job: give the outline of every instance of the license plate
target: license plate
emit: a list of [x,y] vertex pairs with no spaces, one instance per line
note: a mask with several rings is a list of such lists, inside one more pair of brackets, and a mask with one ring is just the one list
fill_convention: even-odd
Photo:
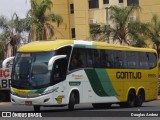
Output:
[[25,105],[30,106],[32,105],[32,101],[25,101]]

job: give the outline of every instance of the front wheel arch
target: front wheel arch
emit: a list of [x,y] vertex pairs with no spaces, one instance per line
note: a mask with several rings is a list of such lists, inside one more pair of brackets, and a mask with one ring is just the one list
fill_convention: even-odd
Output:
[[68,109],[71,111],[75,110],[74,109],[75,104],[79,104],[80,100],[79,91],[77,90],[72,90],[72,92],[70,93],[68,105]]
[[69,100],[72,93],[74,93],[76,98],[76,104],[79,104],[80,102],[80,93],[78,89],[76,88],[72,88],[74,89],[71,89],[68,95],[67,103],[69,103]]

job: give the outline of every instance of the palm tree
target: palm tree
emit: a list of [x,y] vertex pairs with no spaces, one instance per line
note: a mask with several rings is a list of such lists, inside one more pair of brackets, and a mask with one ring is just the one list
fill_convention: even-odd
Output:
[[107,25],[101,24],[94,24],[96,25],[92,25],[92,27],[90,29],[91,39],[98,41],[104,41],[109,43],[109,37],[111,33],[112,29],[111,28],[106,26]]
[[128,25],[128,29],[129,33],[128,31],[131,41],[132,39],[131,43],[133,43],[131,45],[135,47],[147,47],[146,41],[147,39],[147,37],[144,32],[147,30],[147,26],[150,24],[146,23],[138,22],[133,22],[133,23]]
[[63,21],[62,17],[52,12],[51,13],[51,9],[52,5],[53,5],[51,0],[41,0],[43,1],[39,4],[35,1],[37,0],[31,0],[31,4],[32,10],[31,8],[30,14],[33,25],[33,31],[35,35],[35,39],[38,40],[43,40],[50,39],[55,33],[55,28],[51,22],[53,22],[57,24],[57,27],[63,23]]
[[[113,6],[109,8],[111,9],[110,13],[111,14],[110,18],[113,22],[114,24],[112,33],[113,31],[114,35],[114,38],[113,36],[114,41],[116,38],[120,43],[121,44],[125,43],[126,44],[130,45],[130,40],[127,38],[130,38],[130,31],[128,29],[129,25],[129,15],[130,17],[133,13],[134,12],[140,9],[140,7],[138,6],[133,6],[121,7],[117,6]],[[130,23],[131,25],[132,23],[132,22]]]
[[0,63],[2,59],[3,61],[4,57],[4,47],[3,42],[0,41]]
[[4,59],[6,49],[5,51],[5,49],[7,45],[9,40],[8,41],[9,35],[9,22],[4,16],[0,16],[0,28],[2,31],[1,35],[0,33],[0,40],[1,44],[0,48],[1,46],[0,50],[1,54],[3,54],[1,59]]
[[158,54],[159,57],[160,51],[160,20],[157,15],[153,15],[151,21],[148,25],[149,26],[145,26],[145,30],[144,33],[147,37],[151,39],[154,45],[154,47],[156,50]]
[[7,51],[7,49],[6,49],[8,45],[11,45],[12,47],[12,51],[13,51],[12,55],[16,55],[15,54],[17,50],[17,46],[20,45],[21,42],[25,43],[27,42],[26,39],[23,38],[21,34],[26,31],[27,33],[31,28],[31,22],[28,22],[29,20],[25,18],[24,19],[20,19],[17,15],[18,14],[14,13],[11,20],[8,20],[3,16],[0,17],[0,28],[3,30],[1,36],[0,34],[0,38],[3,43],[3,50]]

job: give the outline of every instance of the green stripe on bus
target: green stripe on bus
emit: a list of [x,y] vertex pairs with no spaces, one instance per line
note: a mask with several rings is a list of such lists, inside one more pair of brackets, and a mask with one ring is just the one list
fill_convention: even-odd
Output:
[[86,45],[86,48],[96,49],[96,46],[88,45]]
[[29,93],[43,93],[46,89],[47,88],[42,88],[40,89],[30,90]]
[[89,48],[96,49],[96,46],[88,45],[84,45],[76,44],[75,43],[74,48]]
[[85,48],[87,46],[85,45],[76,44],[75,46],[74,44],[74,48]]
[[96,73],[98,74],[99,81],[100,80],[104,90],[109,96],[117,96],[118,95],[114,89],[114,87],[113,87],[109,77],[105,69],[96,69]]
[[100,80],[99,79],[99,78],[95,70],[96,69],[85,69],[85,71],[89,80],[90,84],[91,84],[92,88],[97,95],[102,97],[103,96],[108,96],[104,90]]

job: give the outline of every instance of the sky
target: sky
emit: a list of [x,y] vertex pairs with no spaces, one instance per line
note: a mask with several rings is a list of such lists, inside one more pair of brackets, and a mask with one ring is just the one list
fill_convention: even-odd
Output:
[[14,12],[16,12],[20,18],[25,18],[26,15],[28,10],[30,9],[30,0],[0,0],[0,16],[2,15],[8,18],[12,18],[10,17],[12,16]]

